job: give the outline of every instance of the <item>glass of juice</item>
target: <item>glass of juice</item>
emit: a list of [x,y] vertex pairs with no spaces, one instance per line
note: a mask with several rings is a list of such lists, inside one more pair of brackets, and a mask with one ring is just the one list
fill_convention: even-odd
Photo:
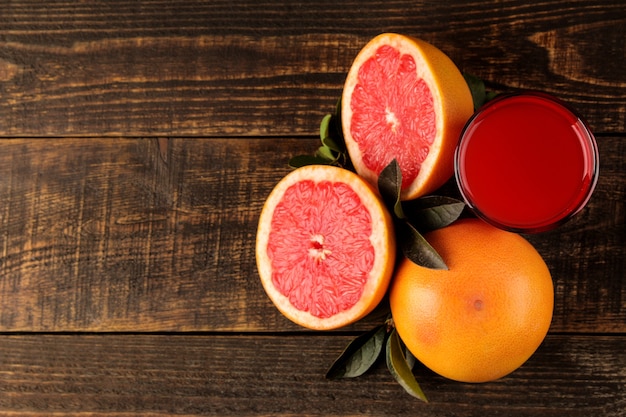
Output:
[[464,128],[455,155],[455,173],[457,182],[464,200],[477,216],[490,223],[505,230],[523,233],[535,233],[550,230],[564,223],[581,210],[589,200],[597,182],[599,165],[597,145],[594,136],[583,119],[570,107],[555,97],[541,92],[524,92],[501,96],[489,102],[473,115]]

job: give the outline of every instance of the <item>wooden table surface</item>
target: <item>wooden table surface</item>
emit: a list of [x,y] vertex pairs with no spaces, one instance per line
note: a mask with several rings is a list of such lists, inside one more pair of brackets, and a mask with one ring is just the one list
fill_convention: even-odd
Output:
[[[615,0],[519,1],[259,1],[51,1],[17,0],[0,5],[0,382],[0,415],[36,416],[217,415],[539,416],[626,416],[626,7]],[[427,405],[407,395],[382,365],[355,380],[327,381],[323,374],[350,339],[380,322],[374,316],[336,332],[309,332],[285,320],[266,297],[256,271],[254,245],[258,215],[269,190],[290,170],[285,163],[291,156],[316,150],[319,120],[333,108],[353,58],[371,37],[387,30],[423,38],[446,52],[464,72],[476,74],[492,89],[537,89],[553,93],[573,105],[587,120],[597,136],[602,168],[597,188],[586,210],[558,230],[528,237],[549,264],[555,284],[555,312],[549,335],[534,356],[515,373],[491,384],[464,384],[446,380],[419,366],[413,371],[430,401]]]

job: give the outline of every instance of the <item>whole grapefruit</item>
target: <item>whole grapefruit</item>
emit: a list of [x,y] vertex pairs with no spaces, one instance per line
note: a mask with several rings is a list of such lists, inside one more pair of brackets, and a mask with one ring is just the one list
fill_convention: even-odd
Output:
[[396,33],[384,33],[372,39],[357,55],[348,73],[342,95],[342,127],[348,152],[358,174],[375,185],[382,170],[395,158],[398,162],[403,176],[401,197],[404,200],[414,199],[435,190],[445,183],[453,174],[454,151],[462,128],[473,113],[472,95],[464,78],[452,60],[439,49],[424,41]]
[[543,259],[531,244],[518,234],[504,231],[477,219],[465,219],[425,235],[430,244],[437,250],[448,266],[449,270],[433,270],[421,267],[405,259],[399,265],[390,288],[390,305],[395,326],[402,340],[417,359],[436,373],[454,380],[468,382],[486,382],[505,376],[519,367],[534,353],[546,336],[552,318],[554,298],[553,285],[550,273]]
[[353,172],[333,166],[311,165],[294,170],[282,179],[275,187],[264,204],[259,220],[256,245],[256,257],[258,270],[264,289],[277,308],[288,318],[299,325],[316,330],[334,329],[355,322],[369,313],[377,306],[387,291],[395,261],[395,239],[391,217],[370,185]]

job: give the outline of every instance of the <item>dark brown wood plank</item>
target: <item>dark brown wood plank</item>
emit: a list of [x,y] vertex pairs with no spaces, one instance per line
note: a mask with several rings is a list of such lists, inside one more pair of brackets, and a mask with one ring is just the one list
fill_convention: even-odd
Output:
[[[256,271],[254,245],[258,216],[269,191],[289,169],[285,163],[291,155],[314,152],[319,140],[285,139],[186,139],[97,139],[19,140],[0,140],[0,331],[301,331],[280,315],[265,296]],[[567,225],[553,232],[529,237],[547,261],[555,280],[556,300],[552,331],[581,332],[626,332],[626,219],[626,163],[623,137],[602,137],[599,144],[603,170],[595,193],[588,207]],[[351,329],[369,329],[380,317],[365,320]]]
[[2,413],[32,416],[50,414],[102,416],[172,414],[189,416],[214,415],[261,416],[324,415],[420,416],[477,415],[534,416],[622,416],[626,405],[626,357],[624,336],[549,336],[531,359],[517,371],[498,381],[484,384],[466,384],[445,380],[418,364],[414,372],[430,401],[427,405],[407,395],[381,364],[370,373],[354,380],[328,381],[324,379],[325,370],[351,337],[301,335],[280,337],[262,336],[200,336],[150,335],[62,336],[23,335],[2,337],[0,349],[0,409]]
[[[626,160],[626,140],[622,137],[603,137],[598,140],[600,156],[600,175],[596,189],[587,207],[568,223],[555,231],[527,237],[545,258],[555,281],[555,312],[552,327],[566,331],[578,329],[591,332],[613,331],[622,332],[626,323]],[[592,323],[595,316],[604,316],[603,325],[599,327]]]
[[235,7],[231,1],[141,1],[46,2],[22,0],[3,5],[0,17],[0,136],[195,136],[314,135],[320,118],[333,107],[354,56],[369,39],[382,31],[394,31],[425,38],[449,54],[462,70],[476,74],[500,89],[532,88],[551,92],[570,102],[588,119],[595,132],[624,132],[626,108],[625,43],[626,11],[621,3],[610,0],[562,0],[546,2],[450,2],[355,0],[340,2],[329,0],[291,4],[276,0],[238,2]]

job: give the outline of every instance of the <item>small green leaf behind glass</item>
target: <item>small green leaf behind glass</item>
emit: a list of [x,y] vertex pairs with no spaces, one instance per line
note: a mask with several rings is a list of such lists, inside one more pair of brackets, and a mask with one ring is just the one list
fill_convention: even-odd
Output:
[[476,111],[486,103],[495,97],[498,93],[491,91],[486,91],[486,89],[484,81],[478,77],[474,75],[466,73],[463,73],[463,76],[470,90],[472,97],[474,105],[474,111]]
[[391,374],[394,378],[404,389],[408,393],[414,397],[428,403],[427,398],[419,385],[412,372],[412,366],[405,355],[401,340],[394,327],[388,338],[386,346],[386,358],[387,366]]
[[386,333],[386,324],[375,327],[370,331],[354,339],[345,349],[342,353],[332,365],[326,374],[326,379],[352,378],[360,376],[372,367],[379,357],[385,343]]

